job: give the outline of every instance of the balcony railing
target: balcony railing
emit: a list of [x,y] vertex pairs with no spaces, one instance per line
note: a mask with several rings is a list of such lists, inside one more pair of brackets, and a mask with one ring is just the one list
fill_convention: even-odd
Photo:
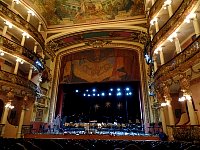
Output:
[[179,25],[180,27],[180,25],[184,20],[186,16],[187,15],[189,10],[199,1],[197,0],[183,0],[183,1],[179,7],[177,9],[173,15],[160,29],[155,35],[152,41],[152,47],[155,47],[152,49],[155,49],[156,45],[159,45],[159,43],[167,39],[170,34],[176,30]]
[[[40,58],[41,60],[41,57],[33,52],[34,51],[29,50],[26,48],[16,43],[15,42],[8,39],[7,38],[0,35],[0,48],[1,46],[3,50],[5,47],[7,52],[8,51],[10,53],[18,55],[21,55],[25,57],[25,59],[24,57],[25,61],[27,57],[29,60],[27,60],[29,62],[33,64],[34,64],[34,61],[39,59]],[[35,65],[35,66],[39,71],[41,68],[39,66]]]
[[165,0],[156,0],[156,1],[152,7],[151,8],[149,14],[149,19],[152,19],[153,15],[154,14],[155,14],[161,9],[163,5]]
[[196,64],[199,60],[200,54],[200,36],[193,41],[193,42],[180,53],[176,55],[176,56],[166,63],[159,68],[158,69],[155,74],[155,79],[156,81],[160,80],[161,81],[166,80],[176,75],[176,70],[178,74],[177,68],[179,70],[185,70],[189,69],[192,65]]
[[31,81],[20,76],[7,72],[0,70],[0,81],[3,81],[18,85],[26,88],[30,90],[34,93],[36,92],[38,88],[36,84],[35,84]]
[[30,34],[40,45],[43,49],[43,51],[45,47],[44,44],[44,40],[42,36],[35,27],[30,24],[30,23],[25,20],[20,16],[16,14],[8,8],[6,6],[3,2],[0,1],[0,16],[1,16],[11,22],[16,26],[22,29],[26,29],[28,34]]
[[198,141],[200,140],[200,126],[198,125],[182,125],[180,126],[168,126],[168,128],[171,128],[173,133],[173,136],[176,141],[185,141],[189,142]]

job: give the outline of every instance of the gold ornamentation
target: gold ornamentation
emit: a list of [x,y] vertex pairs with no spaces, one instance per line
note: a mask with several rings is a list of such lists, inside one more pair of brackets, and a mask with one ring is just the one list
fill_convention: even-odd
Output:
[[105,40],[92,40],[90,41],[85,43],[85,45],[90,46],[92,46],[94,48],[100,48],[105,47],[103,46],[109,44],[113,41]]

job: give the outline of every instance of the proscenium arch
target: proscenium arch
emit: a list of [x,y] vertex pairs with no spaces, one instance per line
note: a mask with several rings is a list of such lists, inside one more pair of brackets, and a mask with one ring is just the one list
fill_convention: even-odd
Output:
[[[141,86],[141,100],[140,104],[142,104],[142,106],[140,106],[142,111],[144,124],[145,124],[148,122],[149,114],[148,109],[149,111],[149,105],[147,99],[147,94],[146,73],[144,64],[145,64],[143,53],[143,46],[139,43],[136,45],[125,43],[112,43],[108,46],[111,48],[116,48],[129,50],[133,50],[137,52],[139,57],[140,76],[141,80],[140,84]],[[52,75],[53,76],[52,87],[50,92],[51,98],[50,108],[49,115],[49,122],[53,122],[52,121],[55,115],[55,111],[56,107],[58,90],[60,73],[60,69],[62,57],[68,55],[86,50],[91,50],[93,49],[89,46],[78,46],[80,47],[71,48],[67,48],[67,47],[58,52],[54,61],[54,71]]]

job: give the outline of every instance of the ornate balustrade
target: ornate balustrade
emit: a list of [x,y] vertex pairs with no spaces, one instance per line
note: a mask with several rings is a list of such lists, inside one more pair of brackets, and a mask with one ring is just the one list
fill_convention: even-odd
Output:
[[1,16],[16,26],[22,29],[25,29],[27,33],[33,37],[40,45],[44,50],[45,45],[44,47],[44,40],[42,36],[35,27],[30,24],[30,23],[25,20],[20,16],[12,11],[8,8],[6,6],[3,2],[0,1],[0,16]]
[[157,13],[162,7],[164,3],[165,0],[156,0],[156,2],[154,4],[151,8],[149,12],[149,19],[152,19],[153,15]]
[[200,36],[195,40],[187,47],[180,53],[176,55],[176,56],[166,63],[159,68],[158,69],[154,75],[155,80],[156,82],[163,81],[164,81],[174,76],[180,72],[178,71],[184,71],[188,69],[192,66],[198,63],[200,60],[199,61],[200,55]]
[[[158,45],[169,37],[180,25],[184,20],[188,13],[198,1],[199,0],[183,0],[183,1],[179,7],[177,9],[173,15],[160,29],[155,35],[152,41],[152,49],[155,50],[155,49]],[[153,54],[153,51],[152,52]]]
[[188,141],[186,142],[200,141],[200,125],[182,125],[180,126],[168,126],[168,128],[172,128],[173,134],[174,139],[180,141]]
[[[30,92],[34,94],[32,95],[36,95],[36,93],[38,89],[37,85],[35,84],[31,81],[20,76],[7,72],[1,70],[0,73],[0,81],[4,81],[4,83],[7,82],[12,88],[16,88],[15,87],[14,85],[18,85],[18,86],[23,87],[28,90],[25,91],[32,91]],[[2,83],[2,85],[0,86],[6,85]]]
[[[34,61],[39,59],[40,61],[41,57],[40,56],[36,54],[32,51],[31,51],[24,47],[16,43],[15,42],[8,39],[7,38],[0,35],[0,47],[6,51],[12,54],[20,55],[23,56],[23,59],[32,64],[34,64]],[[35,66],[38,70],[42,70],[41,69],[39,66],[35,65]],[[26,59],[27,58],[29,59]]]

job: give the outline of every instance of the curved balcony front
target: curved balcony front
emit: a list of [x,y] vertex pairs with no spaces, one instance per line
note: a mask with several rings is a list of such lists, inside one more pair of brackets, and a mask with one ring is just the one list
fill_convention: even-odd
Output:
[[0,16],[5,19],[12,23],[13,24],[17,27],[23,30],[33,37],[40,45],[44,51],[45,48],[44,43],[45,43],[44,40],[42,36],[35,27],[28,22],[23,18],[12,11],[8,8],[6,6],[4,3],[0,1]]
[[22,95],[24,91],[26,93],[33,97],[36,96],[36,92],[38,91],[38,88],[36,84],[35,84],[31,81],[27,79],[17,75],[4,71],[0,70],[0,87],[1,85],[0,91],[3,90],[2,86],[5,86],[5,90],[7,88],[15,89],[16,90],[20,90],[22,91],[18,93],[21,97],[21,93]]
[[32,64],[40,71],[42,69],[41,66],[36,65],[35,62],[35,61],[39,60],[42,65],[41,58],[41,57],[32,51],[31,51],[24,47],[16,43],[15,42],[8,39],[6,37],[0,36],[0,48],[5,51],[11,54],[16,56],[20,56],[20,58],[22,58],[28,62]]
[[[178,8],[173,15],[160,29],[155,35],[152,41],[152,47],[154,51],[155,49],[155,48],[163,42],[178,28],[190,11],[198,1],[199,0],[184,0]],[[153,51],[152,52],[153,54]]]
[[196,64],[200,62],[200,36],[193,41],[193,42],[180,53],[176,55],[176,56],[166,63],[160,67],[158,69],[154,75],[154,78],[156,82],[162,82],[167,80],[173,77],[174,77],[180,73],[185,71],[187,70]]
[[160,9],[161,9],[163,5],[165,0],[156,0],[156,1],[150,9],[149,14],[149,19],[152,19],[153,15],[158,13]]

